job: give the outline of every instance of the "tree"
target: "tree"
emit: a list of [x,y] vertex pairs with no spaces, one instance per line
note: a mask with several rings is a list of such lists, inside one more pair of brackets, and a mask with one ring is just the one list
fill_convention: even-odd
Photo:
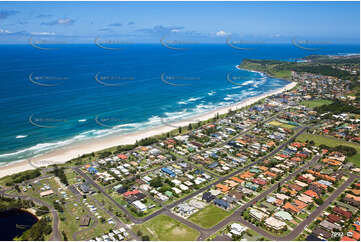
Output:
[[64,241],[68,241],[68,239],[65,232],[63,231],[62,230],[63,239]]
[[19,194],[21,191],[19,187],[20,186],[16,184],[15,187],[15,188]]
[[315,200],[316,204],[321,205],[323,202],[324,201],[320,198],[316,198]]
[[156,188],[159,187],[163,186],[162,185],[162,181],[161,177],[157,176],[159,177],[154,178],[150,181],[150,185]]
[[64,168],[62,167],[63,168],[59,168],[56,166],[52,173],[59,178],[61,182],[67,186],[69,184],[66,176],[64,172]]
[[38,209],[36,209],[36,214],[37,216],[41,216],[45,214],[49,213],[49,208],[45,206],[42,206]]
[[45,236],[51,233],[52,231],[52,227],[50,221],[51,220],[47,217],[43,217],[29,229],[24,232],[20,237],[17,237],[13,240],[18,240],[37,241],[44,240]]
[[150,239],[148,235],[143,235],[142,238],[143,241],[149,241]]

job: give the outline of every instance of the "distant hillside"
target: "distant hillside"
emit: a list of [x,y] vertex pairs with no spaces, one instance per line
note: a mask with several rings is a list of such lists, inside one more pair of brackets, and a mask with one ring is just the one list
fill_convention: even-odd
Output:
[[240,68],[264,72],[265,73],[271,76],[284,79],[291,80],[291,71],[304,72],[328,76],[331,76],[345,80],[351,80],[357,83],[359,82],[359,73],[352,74],[351,72],[342,69],[343,67],[356,66],[359,68],[360,63],[359,56],[330,56],[312,55],[304,58],[305,62],[292,62],[273,60],[248,59],[244,59],[240,65]]

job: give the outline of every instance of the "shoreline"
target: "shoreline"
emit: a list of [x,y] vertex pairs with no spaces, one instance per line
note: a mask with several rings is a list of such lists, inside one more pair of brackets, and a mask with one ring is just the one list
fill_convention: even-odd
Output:
[[167,124],[162,122],[162,126],[153,127],[127,134],[117,135],[113,135],[84,141],[79,143],[75,143],[34,157],[26,160],[17,161],[0,166],[0,178],[20,172],[28,170],[31,170],[53,164],[61,164],[85,154],[99,151],[120,145],[133,144],[138,140],[168,132],[175,129],[180,126],[186,126],[190,123],[194,123],[200,121],[204,121],[214,117],[217,113],[221,115],[226,113],[230,110],[236,110],[253,104],[264,98],[287,91],[295,87],[298,84],[295,82],[291,82],[283,87],[257,96],[248,98],[238,103],[225,107],[220,107],[206,113],[196,115],[186,119]]

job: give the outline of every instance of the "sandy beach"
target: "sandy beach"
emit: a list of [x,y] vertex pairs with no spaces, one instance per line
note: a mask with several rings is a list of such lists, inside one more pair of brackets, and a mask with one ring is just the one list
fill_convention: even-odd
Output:
[[142,130],[129,134],[116,135],[98,138],[71,145],[40,155],[29,160],[11,163],[0,167],[0,177],[2,177],[26,170],[34,169],[37,167],[58,163],[58,164],[67,162],[67,161],[85,154],[98,151],[115,146],[134,143],[138,140],[148,137],[168,132],[180,126],[185,126],[190,123],[194,123],[200,121],[207,120],[215,116],[217,113],[222,114],[227,113],[230,109],[235,110],[252,104],[268,96],[281,93],[291,89],[296,86],[296,82],[292,82],[285,86],[285,87],[268,92],[256,97],[249,98],[231,106],[224,107],[213,110],[204,114],[198,115],[191,118],[169,124],[167,124],[164,121],[162,126]]

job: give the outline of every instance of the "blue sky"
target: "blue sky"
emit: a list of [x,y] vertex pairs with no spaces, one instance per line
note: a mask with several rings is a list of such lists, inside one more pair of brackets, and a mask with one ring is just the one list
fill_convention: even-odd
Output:
[[168,39],[199,42],[224,42],[225,38],[233,38],[247,42],[288,42],[293,38],[322,43],[359,43],[360,29],[360,7],[359,2],[0,2],[0,43],[26,43],[31,38],[48,38],[54,40],[78,43],[92,43],[96,37],[115,41],[148,42],[157,42],[166,35]]

